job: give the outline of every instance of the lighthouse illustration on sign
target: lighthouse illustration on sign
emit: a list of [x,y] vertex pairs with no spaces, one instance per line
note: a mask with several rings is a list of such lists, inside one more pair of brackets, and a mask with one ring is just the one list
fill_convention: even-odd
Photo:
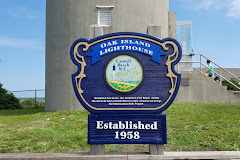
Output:
[[115,64],[113,64],[113,75],[112,73],[113,81],[117,80],[116,79],[115,75],[116,77],[115,72]]
[[106,81],[109,87],[115,91],[124,93],[132,91],[136,89],[142,81],[143,77],[143,70],[141,65],[139,61],[135,58],[131,56],[127,55],[121,55],[111,59],[106,68]]

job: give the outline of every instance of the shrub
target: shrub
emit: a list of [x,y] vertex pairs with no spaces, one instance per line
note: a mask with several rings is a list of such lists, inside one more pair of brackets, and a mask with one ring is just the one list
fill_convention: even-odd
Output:
[[45,107],[45,102],[46,101],[42,100],[35,102],[35,99],[23,99],[25,100],[21,100],[20,103],[23,108],[36,108],[37,109],[38,108]]
[[22,106],[27,107],[34,107],[35,105],[35,100],[33,99],[25,99],[20,102]]
[[40,100],[39,102],[38,100],[38,105],[41,107],[45,107],[45,100]]
[[[227,86],[227,90],[229,90],[240,91],[240,90],[227,81],[225,80],[223,80],[222,83],[223,86]],[[234,80],[230,80],[232,83],[239,87],[240,87],[240,83],[239,85],[238,82]]]
[[19,102],[19,101],[12,93],[8,94],[6,89],[2,88],[2,84],[0,82],[0,110],[7,109],[20,109],[22,108]]

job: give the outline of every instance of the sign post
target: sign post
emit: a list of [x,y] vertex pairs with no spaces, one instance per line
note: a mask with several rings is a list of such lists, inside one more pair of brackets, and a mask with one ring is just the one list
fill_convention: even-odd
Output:
[[182,55],[180,45],[176,40],[169,38],[161,40],[152,36],[138,33],[133,33],[125,32],[123,33],[115,33],[102,36],[89,40],[83,39],[79,39],[74,42],[71,48],[71,57],[74,64],[78,66],[77,72],[72,75],[72,79],[73,87],[77,97],[83,106],[91,113],[88,117],[88,144],[114,144],[167,144],[166,119],[166,115],[161,113],[169,107],[175,98],[180,85],[181,75],[175,71],[174,67],[180,60]]

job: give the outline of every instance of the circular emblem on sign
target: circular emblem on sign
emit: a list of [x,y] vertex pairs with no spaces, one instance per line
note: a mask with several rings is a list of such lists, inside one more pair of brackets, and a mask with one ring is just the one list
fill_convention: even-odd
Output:
[[106,76],[106,81],[109,87],[115,91],[123,93],[126,93],[131,92],[137,89],[141,83],[143,79],[143,70],[142,66],[137,59],[132,57],[133,56],[125,55],[121,55],[114,58],[107,64],[105,76]]

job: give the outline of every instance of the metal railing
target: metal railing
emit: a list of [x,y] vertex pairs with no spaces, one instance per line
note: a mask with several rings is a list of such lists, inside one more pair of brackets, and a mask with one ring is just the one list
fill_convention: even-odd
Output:
[[[201,54],[185,54],[182,56],[199,56],[199,61],[181,61],[178,63],[199,63],[200,65],[200,70],[196,69],[198,68],[193,67],[193,68],[202,73],[203,73],[203,69],[202,65],[203,66],[214,72],[214,73],[222,78],[231,84],[235,87],[240,90],[240,87],[236,85],[222,75],[211,69],[207,66],[202,63],[203,59],[204,57],[206,62],[206,60],[209,60],[220,69],[226,73],[230,75],[236,79],[240,82],[240,79],[228,71],[217,64],[211,60],[209,59],[205,56]],[[179,66],[177,66],[177,70],[179,70]]]
[[[17,98],[21,100],[24,99],[34,99],[36,104],[38,100],[45,100],[45,89],[36,89],[34,90],[27,90],[9,91],[9,92],[14,94]],[[202,63],[204,57],[206,60],[204,62],[208,59],[207,57],[201,54],[185,54],[182,56],[199,56],[199,61],[180,61],[177,66],[177,70],[179,73],[179,63],[199,63],[200,65],[200,70],[194,67],[193,68],[198,71],[198,72],[203,73],[203,66],[209,69],[215,73],[223,79],[227,81],[235,87],[240,90],[240,87],[239,87],[230,81],[222,75],[211,69],[207,66]],[[231,73],[214,62],[209,59],[211,62],[212,63],[217,66],[225,72],[230,75],[236,79],[240,82],[240,79]]]
[[23,90],[11,91],[7,91],[14,94],[16,98],[17,97],[19,100],[30,99],[34,99],[36,105],[37,103],[37,102],[41,100],[45,100],[45,89],[37,89],[33,90]]

